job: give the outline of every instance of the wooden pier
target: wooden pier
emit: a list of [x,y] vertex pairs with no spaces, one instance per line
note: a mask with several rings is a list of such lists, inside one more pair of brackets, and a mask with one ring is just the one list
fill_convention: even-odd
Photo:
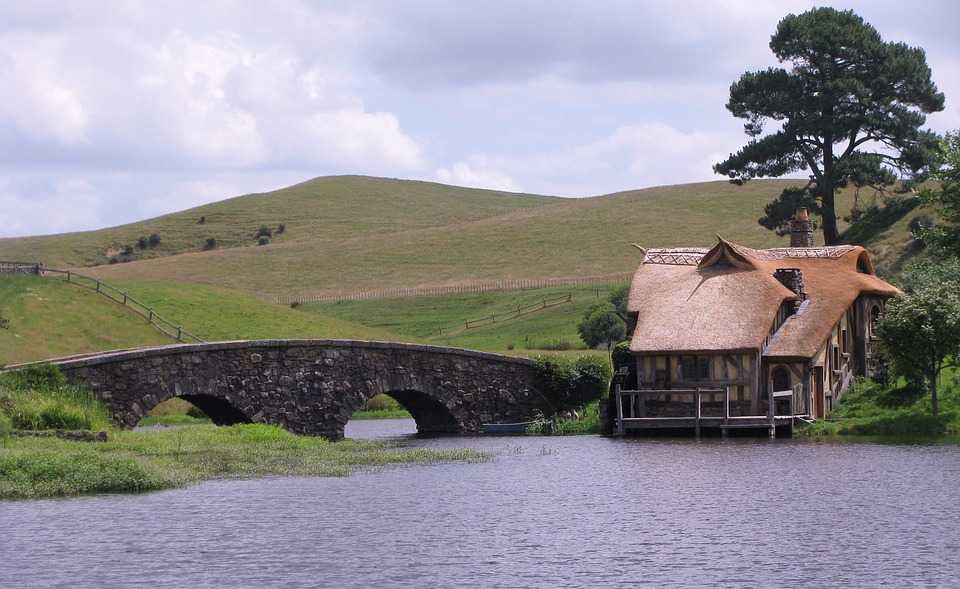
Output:
[[[720,389],[697,388],[693,389],[621,390],[618,384],[615,390],[616,412],[615,434],[621,436],[629,432],[664,429],[691,430],[697,438],[704,429],[719,430],[724,438],[730,430],[766,430],[770,438],[775,438],[778,427],[792,427],[796,422],[809,419],[806,408],[810,406],[800,387],[787,391],[774,392],[767,403],[768,409],[766,415],[731,415],[731,386]],[[646,403],[648,399],[672,398],[679,395],[692,397],[692,403],[675,402],[675,406],[692,405],[691,414],[678,416],[647,416]],[[723,394],[722,415],[703,415],[703,396],[713,397]],[[781,400],[789,401],[789,414],[776,414],[777,403]]]

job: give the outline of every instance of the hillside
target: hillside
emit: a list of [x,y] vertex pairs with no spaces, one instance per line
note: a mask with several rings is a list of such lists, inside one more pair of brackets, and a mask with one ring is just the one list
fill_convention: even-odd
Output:
[[175,342],[162,334],[129,309],[120,306],[93,292],[59,280],[25,276],[21,277],[0,277],[0,311],[10,322],[8,329],[0,329],[0,365],[101,350],[119,349],[144,345],[170,344]]
[[[0,240],[0,258],[40,260],[51,266],[102,263],[108,252],[135,242],[137,236],[156,233],[162,238],[157,249],[136,250],[137,261],[86,268],[84,272],[112,281],[172,281],[213,286],[247,292],[269,302],[279,296],[352,292],[361,289],[453,285],[480,280],[599,276],[633,271],[639,258],[632,242],[647,246],[712,245],[717,234],[755,247],[785,244],[785,240],[755,223],[766,203],[794,180],[758,180],[739,187],[723,181],[652,188],[581,199],[568,199],[453,187],[433,183],[346,176],[321,178],[269,193],[243,196],[127,226],[84,233]],[[866,245],[886,250],[892,268],[907,236],[904,224],[897,224]],[[255,231],[261,224],[275,228],[283,222],[286,230],[265,246],[253,245]],[[839,198],[841,215],[850,206],[852,195],[844,192]],[[202,252],[202,245],[207,236],[217,239],[218,248]]]
[[513,210],[544,205],[560,199],[552,197],[472,189],[425,182],[356,176],[332,176],[319,178],[267,193],[249,194],[140,222],[101,230],[46,236],[0,239],[0,260],[39,260],[52,267],[106,264],[110,254],[126,245],[135,246],[138,237],[158,234],[162,240],[157,247],[134,251],[137,258],[147,259],[201,250],[209,237],[216,238],[219,248],[255,245],[257,228],[265,224],[274,229],[282,222],[287,230],[273,239],[276,244],[317,240],[338,240],[372,234],[455,224],[502,214]]

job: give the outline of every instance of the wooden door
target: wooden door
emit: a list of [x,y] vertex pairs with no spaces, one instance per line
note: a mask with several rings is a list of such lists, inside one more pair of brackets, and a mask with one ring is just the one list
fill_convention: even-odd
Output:
[[821,418],[825,417],[824,412],[824,370],[822,366],[814,367],[813,376],[814,381],[813,385],[815,412],[814,418]]

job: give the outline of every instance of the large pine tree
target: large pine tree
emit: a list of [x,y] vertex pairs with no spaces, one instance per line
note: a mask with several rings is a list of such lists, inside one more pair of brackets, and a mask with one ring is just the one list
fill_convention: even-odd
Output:
[[[796,206],[806,206],[822,216],[823,238],[828,245],[839,242],[834,192],[851,182],[859,186],[887,185],[898,179],[910,181],[923,178],[938,140],[935,134],[922,128],[926,114],[944,109],[944,97],[932,80],[923,49],[899,43],[884,42],[877,30],[852,11],[840,11],[830,8],[816,8],[799,15],[789,15],[780,21],[769,46],[780,62],[790,66],[745,73],[731,87],[727,108],[734,116],[746,120],[744,128],[750,140],[744,147],[713,167],[737,184],[756,177],[778,177],[807,169],[811,178],[804,188],[787,189],[766,207],[766,215],[759,222],[770,229],[783,230]],[[765,128],[771,122],[778,127],[770,131]]]

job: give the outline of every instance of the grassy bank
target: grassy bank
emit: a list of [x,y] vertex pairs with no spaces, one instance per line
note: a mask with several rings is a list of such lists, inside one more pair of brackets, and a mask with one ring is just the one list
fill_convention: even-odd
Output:
[[248,424],[226,427],[199,425],[168,431],[144,432],[112,432],[110,441],[104,443],[72,442],[49,438],[9,438],[0,449],[0,498],[30,498],[101,493],[149,491],[180,486],[211,478],[265,476],[270,475],[347,476],[359,468],[401,464],[425,464],[446,461],[480,461],[488,459],[488,455],[470,450],[448,449],[407,449],[386,443],[350,440],[331,442],[318,438],[296,436],[276,426]]
[[901,383],[897,386],[885,387],[868,380],[860,380],[849,389],[828,419],[816,422],[798,431],[804,436],[842,436],[955,437],[960,436],[960,388],[952,373],[944,375],[940,398],[941,411],[939,416],[933,417],[928,394],[924,391],[906,387]]
[[386,419],[401,419],[412,418],[412,415],[401,406],[396,400],[389,396],[384,394],[380,394],[369,399],[361,410],[357,411],[352,415],[351,419],[367,420]]
[[[210,478],[280,475],[346,476],[359,468],[398,464],[422,464],[446,461],[483,461],[490,457],[486,454],[469,450],[408,449],[386,443],[350,440],[335,442],[292,434],[278,427],[258,424],[217,427],[188,416],[162,415],[151,417],[159,423],[191,424],[174,430],[137,432],[111,430],[107,411],[85,391],[64,385],[61,375],[54,369],[39,367],[25,373],[0,375],[0,499],[49,497],[113,492],[138,492],[175,487]],[[11,430],[110,430],[108,443],[66,441],[55,437],[18,437]]]

